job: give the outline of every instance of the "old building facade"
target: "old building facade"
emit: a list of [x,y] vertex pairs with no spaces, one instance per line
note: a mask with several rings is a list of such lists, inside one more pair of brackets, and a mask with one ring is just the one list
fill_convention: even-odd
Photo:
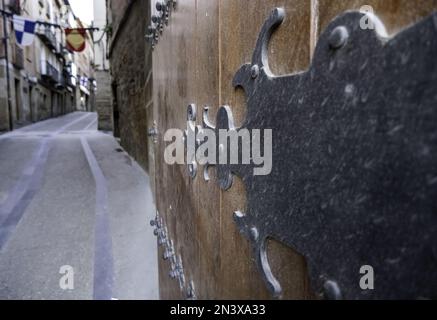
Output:
[[107,17],[106,0],[94,0],[94,26],[100,29],[98,32],[94,32],[94,56],[95,54],[94,65],[95,77],[97,84],[95,96],[95,108],[99,117],[98,126],[100,130],[109,131],[113,131],[113,117],[112,100],[110,74],[110,69],[108,55],[108,40],[107,33],[109,30],[107,23]]
[[[78,88],[76,91],[76,97],[77,103],[76,108],[80,111],[95,111],[95,95],[96,83],[94,73],[94,53],[92,32],[87,32],[85,48],[83,52],[75,54],[75,59],[77,66],[77,70]],[[76,19],[76,27],[81,28],[87,27],[81,21]]]
[[[6,58],[4,40],[0,46],[0,85],[1,89],[0,100],[0,131],[7,131],[31,123],[77,110],[92,110],[94,84],[92,39],[88,39],[87,51],[78,54],[68,50],[65,44],[64,27],[74,28],[82,27],[82,23],[74,14],[69,6],[63,1],[55,0],[27,1],[18,1],[7,0],[3,9],[7,13],[20,15],[41,22],[45,22],[52,25],[37,24],[33,44],[29,46],[21,47],[16,42],[11,16],[9,15],[0,21],[1,25],[0,31],[2,38],[6,29],[9,67],[9,91],[7,85]],[[4,20],[6,24],[4,29]]]
[[147,170],[149,160],[147,135],[149,124],[144,120],[152,118],[147,116],[152,110],[151,89],[152,91],[151,47],[147,45],[145,34],[148,24],[148,19],[150,8],[149,0],[139,0],[137,1],[107,1],[108,7],[108,22],[112,30],[110,38],[109,57],[111,61],[111,88],[113,100],[113,112],[114,134],[121,137],[121,143],[129,153],[133,155],[142,166]]

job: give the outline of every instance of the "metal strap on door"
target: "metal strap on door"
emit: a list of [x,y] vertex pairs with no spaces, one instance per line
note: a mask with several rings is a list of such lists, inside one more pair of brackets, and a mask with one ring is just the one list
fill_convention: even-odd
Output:
[[[284,10],[276,8],[263,26],[250,63],[243,65],[234,77],[233,86],[243,88],[247,97],[247,116],[241,128],[235,128],[231,108],[225,105],[219,109],[215,126],[210,124],[205,107],[203,124],[191,130],[214,129],[273,129],[273,169],[268,176],[253,176],[253,165],[219,164],[215,166],[220,186],[227,191],[232,187],[233,174],[241,177],[247,188],[248,212],[235,212],[234,217],[239,230],[250,240],[258,267],[273,295],[279,297],[282,291],[281,285],[271,271],[266,250],[266,239],[275,239],[293,248],[306,258],[313,290],[325,297],[334,299],[385,298],[437,298],[437,15],[433,15],[391,38],[385,37],[383,24],[374,16],[356,12],[347,12],[337,17],[320,36],[310,68],[306,72],[276,77],[269,69],[267,49],[271,35],[284,19]],[[372,266],[376,277],[374,290],[362,290],[359,285],[359,270],[362,265]],[[359,24],[363,17],[371,21],[376,29],[362,29]],[[189,163],[189,176],[196,177],[197,164]],[[193,121],[193,106],[189,106],[188,119]]]

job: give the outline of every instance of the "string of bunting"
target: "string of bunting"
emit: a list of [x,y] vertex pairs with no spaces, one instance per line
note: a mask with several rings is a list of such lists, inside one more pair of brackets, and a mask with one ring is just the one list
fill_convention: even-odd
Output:
[[28,46],[32,44],[35,36],[36,25],[42,25],[46,27],[52,27],[65,31],[66,46],[70,51],[81,52],[86,48],[86,31],[99,31],[100,29],[95,27],[79,28],[66,28],[58,24],[55,24],[43,21],[35,20],[29,18],[16,15],[0,9],[1,14],[6,16],[12,18],[16,41],[19,46]]

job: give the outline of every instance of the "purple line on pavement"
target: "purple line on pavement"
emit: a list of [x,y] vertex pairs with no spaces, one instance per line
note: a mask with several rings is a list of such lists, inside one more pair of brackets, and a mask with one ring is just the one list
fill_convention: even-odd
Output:
[[112,291],[114,280],[112,244],[108,211],[108,192],[106,180],[102,171],[85,137],[81,137],[82,146],[96,184],[96,205],[95,209],[96,213],[95,228],[95,241],[94,264],[94,285],[93,298],[96,300],[109,300],[113,298]]
[[[45,168],[49,152],[52,146],[53,138],[58,134],[74,124],[88,117],[91,114],[87,114],[74,120],[53,132],[47,137],[43,138],[39,146],[32,156],[29,162],[23,171],[19,180],[12,190],[5,202],[0,205],[0,249],[1,251],[13,233],[16,227],[23,216],[26,209],[41,186],[42,185]],[[6,139],[12,138],[11,136]]]

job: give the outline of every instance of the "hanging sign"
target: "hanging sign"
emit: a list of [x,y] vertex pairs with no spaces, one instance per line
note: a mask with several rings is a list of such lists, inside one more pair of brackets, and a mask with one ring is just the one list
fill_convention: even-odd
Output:
[[67,48],[73,51],[77,52],[81,52],[85,49],[86,45],[86,30],[82,28],[78,29],[72,29],[69,28],[65,29],[66,38],[66,42]]

